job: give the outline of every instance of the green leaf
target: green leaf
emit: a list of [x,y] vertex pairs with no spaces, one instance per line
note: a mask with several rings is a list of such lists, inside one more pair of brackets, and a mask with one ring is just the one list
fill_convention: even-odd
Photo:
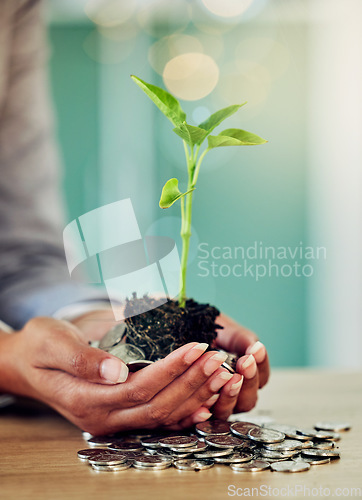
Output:
[[159,202],[159,206],[164,209],[169,207],[179,199],[192,191],[196,188],[193,188],[184,193],[180,192],[178,185],[178,178],[172,178],[167,181],[164,186],[162,190],[161,197]]
[[208,148],[210,149],[218,147],[229,146],[237,146],[260,145],[269,142],[255,134],[239,129],[228,129],[223,131],[217,136],[208,136]]
[[200,124],[199,123],[199,128],[206,130],[208,134],[212,132],[219,124],[227,118],[235,113],[239,109],[247,103],[245,102],[237,105],[232,105],[222,109],[218,111],[213,114],[206,120]]
[[201,144],[207,135],[207,131],[204,130],[198,127],[192,126],[184,122],[177,127],[173,129],[174,132],[189,144],[190,147],[192,147],[196,144]]
[[185,121],[186,115],[182,109],[180,104],[176,98],[163,89],[154,85],[145,82],[139,78],[133,75],[130,76],[133,80],[146,94],[156,105],[167,118],[176,126],[180,125],[181,123]]

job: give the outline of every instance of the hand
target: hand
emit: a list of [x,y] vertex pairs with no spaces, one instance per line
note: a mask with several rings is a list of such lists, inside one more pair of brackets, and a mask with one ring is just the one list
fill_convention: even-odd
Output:
[[51,406],[82,429],[94,434],[101,434],[136,428],[150,428],[165,426],[174,429],[180,429],[209,418],[212,414],[206,409],[211,399],[232,377],[219,367],[224,359],[216,352],[205,352],[206,344],[191,343],[180,348],[165,358],[135,373],[127,374],[127,369],[122,361],[101,350],[89,347],[79,330],[69,323],[48,318],[34,318],[21,331],[10,335],[0,335],[0,390],[37,399]]
[[216,417],[222,419],[226,418],[233,412],[241,412],[250,410],[256,405],[258,389],[263,387],[268,381],[270,370],[268,356],[265,346],[260,342],[255,334],[249,330],[243,327],[230,318],[222,314],[215,321],[225,328],[219,331],[216,346],[242,357],[238,358],[236,370],[240,377],[239,383],[234,380],[225,385],[212,411]]

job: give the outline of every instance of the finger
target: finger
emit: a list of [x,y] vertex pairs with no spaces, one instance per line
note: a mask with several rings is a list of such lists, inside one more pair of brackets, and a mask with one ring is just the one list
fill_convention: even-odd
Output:
[[[197,424],[198,423],[203,422],[209,419],[212,415],[212,414],[205,406],[201,407],[195,411],[189,416],[181,420],[176,424],[174,424],[177,428],[183,429],[191,427]],[[172,431],[172,426],[173,425],[169,426]]]
[[259,376],[259,388],[263,387],[267,382],[269,378],[270,373],[270,369],[268,355],[265,347],[259,340],[257,342],[249,346],[246,350],[246,354],[252,354],[254,357],[257,364]]
[[234,374],[227,384],[223,387],[220,393],[218,400],[213,409],[213,414],[217,419],[226,420],[232,413],[237,403],[239,395],[243,382],[244,377],[239,374]]
[[236,412],[242,412],[251,410],[255,405],[257,401],[257,396],[259,384],[259,377],[256,363],[253,355],[245,355],[238,360],[237,365],[237,372],[244,377],[242,388],[239,395],[235,409]]
[[215,371],[213,375],[197,390],[180,406],[173,411],[170,415],[169,419],[177,422],[196,411],[201,406],[206,406],[207,402],[216,395],[218,397],[218,393],[221,388],[225,386],[233,376],[227,370],[220,368]]
[[247,348],[255,343],[258,339],[257,335],[255,333],[239,324],[235,321],[224,314],[220,314],[217,318],[215,322],[224,328],[218,332],[217,345],[229,352],[234,352],[240,355],[244,355]]
[[[148,389],[144,387],[135,386],[133,383],[134,378],[131,377],[131,382],[121,387],[120,390],[125,393],[128,400],[125,404],[130,408],[125,412],[124,410],[114,411],[112,418],[115,422],[119,418],[124,424],[133,426],[136,422],[140,428],[147,427],[151,428],[160,426],[169,425],[177,422],[188,416],[200,406],[200,402],[190,410],[188,406],[184,406],[185,403],[193,393],[197,391],[212,374],[217,371],[220,366],[225,360],[226,355],[218,352],[211,351],[206,353],[198,360],[188,367],[187,371],[170,383],[165,386],[165,379],[163,382],[164,388],[152,398],[144,401],[145,395],[148,399],[149,394],[145,393]],[[134,387],[138,387],[136,399],[141,397],[143,400],[135,404],[135,399]],[[148,380],[148,387],[152,388],[153,380]],[[177,410],[177,416],[171,414]],[[204,399],[208,399],[212,392]],[[140,372],[131,375],[135,376]]]
[[128,368],[121,360],[102,350],[90,347],[86,342],[82,340],[80,333],[75,326],[67,322],[57,320],[50,318],[37,318],[30,321],[26,327],[26,334],[32,335],[36,344],[36,357],[35,364],[37,368],[50,369],[57,369],[79,378],[92,382],[107,384],[116,384],[126,381],[128,374]]
[[[210,352],[204,353],[209,344],[200,344],[192,343],[181,347],[173,352],[163,359],[133,374],[130,378],[130,384],[124,387],[124,398],[128,403],[129,407],[149,402],[157,395],[159,401],[172,411],[174,406],[178,406],[179,401],[185,401],[189,396],[193,392],[225,361],[226,355],[216,352]],[[165,394],[164,390],[169,388],[173,382],[172,395],[169,389]]]

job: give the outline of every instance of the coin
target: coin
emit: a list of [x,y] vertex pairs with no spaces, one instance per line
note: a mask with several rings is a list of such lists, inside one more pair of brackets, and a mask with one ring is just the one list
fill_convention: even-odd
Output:
[[309,463],[304,462],[300,461],[283,461],[281,462],[276,462],[271,464],[270,466],[272,471],[277,472],[292,473],[306,471],[310,469],[310,467]]
[[230,434],[230,425],[227,421],[219,420],[212,420],[196,424],[195,428],[198,433],[204,436],[211,434],[216,435],[225,435]]
[[283,441],[285,438],[285,434],[279,431],[275,431],[267,428],[255,427],[257,428],[249,429],[248,436],[252,439],[258,442],[265,443],[274,443]]
[[332,439],[334,436],[334,434],[330,432],[322,431],[317,430],[313,428],[302,428],[304,429],[299,429],[297,430],[298,434],[301,434],[310,438],[317,439],[321,439],[323,440],[328,439]]
[[277,424],[271,424],[270,429],[276,430],[284,433],[287,438],[294,439],[301,441],[308,440],[308,436],[304,436],[300,434],[298,434],[296,426],[293,426],[285,424],[279,424],[275,423]]
[[195,458],[202,459],[211,459],[211,458],[223,456],[230,455],[234,452],[233,448],[224,449],[220,448],[220,449],[211,450],[209,449],[200,453],[194,453]]
[[131,344],[122,344],[122,343],[107,349],[107,352],[117,357],[127,364],[133,361],[145,360],[145,354],[142,350],[135,346]]
[[227,464],[236,463],[242,463],[250,461],[254,458],[254,454],[242,453],[237,453],[237,452],[230,455],[222,457],[214,457],[214,461],[217,463]]
[[312,441],[308,439],[309,440],[301,441],[302,449],[312,448],[315,447],[315,443]]
[[289,439],[284,439],[286,440],[280,442],[274,443],[266,443],[265,442],[264,447],[269,450],[280,451],[297,450],[302,448],[302,445],[300,441]]
[[143,450],[141,443],[137,442],[112,442],[109,446],[109,450],[114,450],[119,452],[122,451],[136,451]]
[[252,429],[260,427],[256,425],[249,422],[236,422],[230,425],[230,431],[237,436],[242,437],[248,437],[248,431]]
[[260,460],[252,460],[252,461],[245,463],[234,463],[230,464],[230,466],[234,471],[241,472],[259,472],[267,469],[271,466],[268,462]]
[[154,437],[141,438],[140,442],[144,447],[151,448],[155,449],[160,447],[159,440],[164,436],[152,436]]
[[188,436],[173,436],[169,437],[163,438],[159,440],[159,444],[163,447],[171,448],[169,447],[178,448],[185,448],[193,446],[197,446],[198,440],[199,439]]
[[320,465],[330,463],[330,461],[331,461],[329,457],[313,457],[315,458],[307,457],[299,457],[295,459],[295,460],[299,462],[305,462],[310,464],[311,465]]
[[165,462],[165,463],[159,465],[149,466],[145,465],[141,465],[134,463],[132,464],[134,468],[142,470],[155,471],[162,470],[170,467],[171,465],[171,463],[169,463]]
[[83,439],[86,441],[87,441],[93,437],[93,435],[88,432],[84,431],[83,430],[82,435]]
[[93,469],[100,472],[117,472],[122,471],[128,469],[132,466],[132,461],[128,461],[121,464],[113,465],[103,465],[91,464],[92,468]]
[[327,457],[331,458],[336,459],[340,458],[340,453],[336,450],[316,449],[312,448],[310,449],[306,449],[301,452],[302,456],[311,457]]
[[143,455],[145,456],[135,457],[134,462],[135,465],[145,466],[150,467],[161,466],[165,464],[167,464],[171,465],[172,463],[172,459],[168,457],[157,455]]
[[323,422],[319,422],[314,425],[315,429],[322,431],[330,431],[337,432],[350,430],[351,426],[348,422],[328,421],[321,421]]
[[296,456],[299,452],[298,450],[278,451],[271,450],[265,449],[261,449],[259,453],[264,458],[276,459],[281,458],[290,458]]
[[311,443],[313,444],[312,448],[319,449],[332,449],[336,446],[335,445],[333,441],[320,441],[322,442]]
[[98,348],[104,350],[106,350],[116,345],[120,342],[121,342],[126,332],[126,327],[125,323],[121,323],[116,325],[103,336],[99,343]]
[[116,465],[127,461],[127,456],[110,450],[99,450],[98,453],[88,457],[89,464],[104,465]]
[[191,471],[198,471],[208,469],[214,466],[214,461],[212,460],[200,460],[190,459],[187,459],[183,460],[178,460],[174,462],[174,466],[178,469],[180,470]]
[[87,440],[89,446],[94,447],[105,447],[110,445],[115,440],[114,436],[94,436]]
[[[88,449],[83,449],[78,451],[77,454],[79,459],[83,461],[88,461],[88,458],[98,453],[102,450],[99,448],[90,448],[92,449],[86,448]],[[108,449],[104,449],[105,452]]]
[[238,438],[230,435],[213,435],[205,437],[205,442],[209,445],[218,448],[235,448],[240,447],[245,445],[245,442]]
[[[187,450],[188,453],[196,453],[204,451],[208,449],[208,445],[203,441],[201,441],[199,440],[196,446],[188,447]],[[176,451],[178,449],[174,448],[171,448],[172,451]]]

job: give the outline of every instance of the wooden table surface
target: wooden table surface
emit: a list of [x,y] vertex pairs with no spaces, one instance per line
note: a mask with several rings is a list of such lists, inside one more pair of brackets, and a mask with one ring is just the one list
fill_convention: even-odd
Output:
[[323,498],[327,496],[362,496],[362,417],[362,373],[344,373],[303,369],[274,371],[268,385],[261,391],[258,406],[250,415],[269,415],[278,422],[307,426],[311,426],[319,420],[348,420],[352,425],[352,430],[343,434],[339,445],[342,459],[327,465],[312,466],[308,472],[291,474],[273,473],[269,471],[254,473],[238,473],[225,466],[218,465],[209,470],[197,472],[184,472],[173,469],[161,471],[143,471],[132,469],[117,473],[97,473],[77,458],[77,450],[86,447],[80,431],[58,415],[42,411],[24,416],[24,410],[0,410],[0,499],[66,500],[71,499],[113,499],[118,498],[137,499],[192,499],[209,500],[248,496],[267,498]]

